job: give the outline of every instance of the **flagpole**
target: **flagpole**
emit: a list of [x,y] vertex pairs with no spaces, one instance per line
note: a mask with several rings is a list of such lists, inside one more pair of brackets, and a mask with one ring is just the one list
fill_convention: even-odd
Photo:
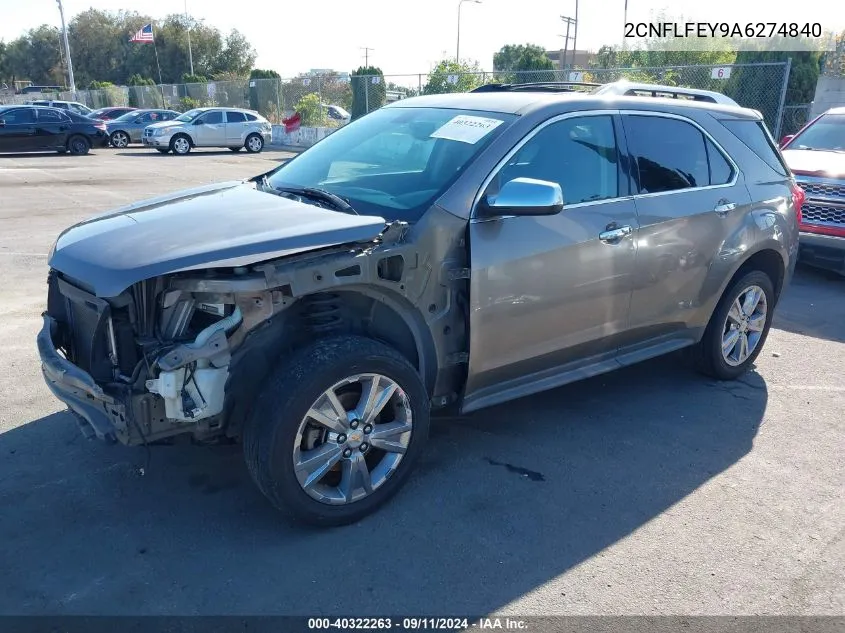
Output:
[[161,70],[157,53],[157,49],[156,40],[154,32],[154,24],[153,26],[153,40],[155,56],[158,71],[159,79],[159,87],[162,98],[162,103],[161,107],[164,108],[166,107],[164,94],[163,89],[163,84]]

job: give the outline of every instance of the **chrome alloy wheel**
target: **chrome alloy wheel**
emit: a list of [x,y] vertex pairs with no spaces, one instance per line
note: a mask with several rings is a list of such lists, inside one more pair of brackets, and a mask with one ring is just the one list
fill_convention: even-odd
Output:
[[187,154],[190,150],[190,142],[185,136],[181,136],[176,138],[173,142],[173,150],[178,154]]
[[753,285],[742,291],[734,302],[729,311],[724,325],[721,345],[723,358],[728,365],[735,367],[745,362],[756,349],[761,339],[766,324],[767,314],[767,301],[765,293],[759,286]]
[[397,469],[410,443],[413,427],[412,412],[409,398],[393,380],[378,374],[358,374],[342,380],[325,391],[312,405],[301,422],[296,435],[293,450],[293,462],[299,484],[308,495],[323,503],[334,505],[348,504],[365,498],[382,486]]
[[247,141],[247,146],[250,151],[255,153],[260,151],[263,147],[263,140],[258,136],[252,135]]

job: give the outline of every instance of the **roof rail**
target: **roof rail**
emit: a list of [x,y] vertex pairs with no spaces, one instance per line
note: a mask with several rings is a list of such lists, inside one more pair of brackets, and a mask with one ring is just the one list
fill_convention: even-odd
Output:
[[576,91],[576,87],[584,87],[593,88],[605,85],[600,83],[582,82],[531,82],[527,83],[485,84],[471,91],[472,93],[481,92],[497,92],[518,91],[522,90],[531,91],[568,92]]

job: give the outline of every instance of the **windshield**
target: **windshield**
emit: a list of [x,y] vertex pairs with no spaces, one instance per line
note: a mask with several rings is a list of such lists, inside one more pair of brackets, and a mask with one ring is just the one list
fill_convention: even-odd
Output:
[[785,149],[809,149],[839,151],[845,151],[845,114],[828,115],[823,116],[791,141]]
[[338,130],[308,150],[273,171],[268,178],[271,187],[303,187],[323,189],[344,199],[360,214],[381,216],[387,220],[417,221],[428,208],[457,178],[464,169],[516,116],[509,114],[449,109],[396,107],[377,110]]
[[200,115],[204,110],[195,109],[194,110],[190,110],[184,113],[175,119],[177,121],[184,122],[188,122],[192,121]]

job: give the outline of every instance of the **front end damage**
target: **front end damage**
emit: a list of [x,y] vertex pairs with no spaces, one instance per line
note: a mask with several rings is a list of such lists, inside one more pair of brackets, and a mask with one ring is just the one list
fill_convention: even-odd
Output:
[[133,446],[187,433],[199,440],[237,436],[267,372],[302,341],[336,332],[358,332],[392,343],[416,363],[437,405],[454,401],[465,371],[466,329],[465,253],[462,221],[442,211],[437,231],[420,229],[421,239],[408,239],[411,227],[403,223],[391,223],[375,241],[342,245],[247,266],[178,272],[139,282],[112,298],[98,297],[90,287],[53,269],[48,276],[48,306],[37,341],[45,381],[52,392],[70,408],[86,436]]

